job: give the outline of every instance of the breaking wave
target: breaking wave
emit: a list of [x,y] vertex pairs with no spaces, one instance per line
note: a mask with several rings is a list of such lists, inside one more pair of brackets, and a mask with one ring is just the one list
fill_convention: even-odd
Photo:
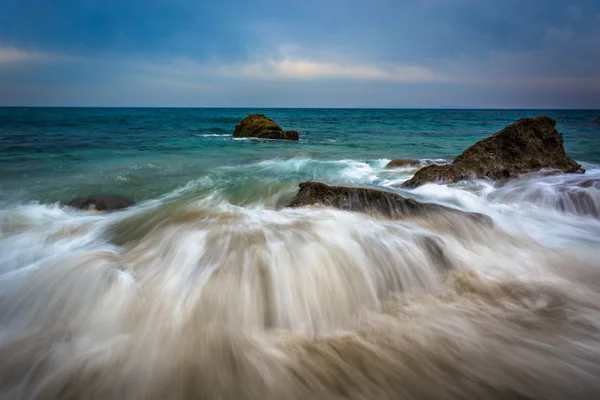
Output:
[[[465,182],[455,185],[425,185],[410,192],[395,187],[411,172],[385,169],[388,160],[351,160],[327,161],[295,156],[245,165],[244,176],[233,177],[230,166],[172,192],[115,214],[82,213],[56,204],[24,204],[0,210],[0,398],[271,399],[341,398],[438,399],[592,398],[600,392],[600,296],[598,188],[597,169],[580,176],[530,176],[503,184]],[[490,216],[494,226],[469,218],[432,213],[396,220],[324,208],[286,208],[300,179],[352,185],[379,186],[421,200]]]

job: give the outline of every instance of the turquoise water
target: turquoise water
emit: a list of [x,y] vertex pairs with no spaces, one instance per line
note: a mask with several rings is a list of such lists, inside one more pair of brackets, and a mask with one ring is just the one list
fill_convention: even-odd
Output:
[[[0,398],[5,399],[253,399],[515,399],[588,399],[600,392],[600,125],[596,120],[600,112],[586,111],[138,109],[41,109],[0,108]],[[542,114],[556,118],[568,153],[585,167],[585,174],[532,173],[504,182],[472,180],[452,184],[430,183],[408,191],[400,186],[417,168],[384,168],[391,158],[415,158],[446,162],[480,139],[523,117]],[[287,207],[303,180],[377,188],[438,205],[410,208],[400,217],[340,210],[324,207]],[[231,138],[234,127],[246,114],[262,111],[286,128],[301,131],[301,142],[263,141]],[[107,213],[74,209],[63,204],[77,195],[124,194],[138,203],[122,211]],[[484,220],[467,213],[486,214]]]
[[[154,198],[201,178],[260,180],[270,177],[285,181],[295,181],[312,178],[342,183],[352,179],[340,180],[335,171],[347,167],[331,161],[350,160],[376,165],[382,160],[398,158],[453,158],[473,143],[495,132],[519,118],[546,114],[558,120],[558,130],[564,133],[567,152],[578,161],[600,163],[600,123],[595,121],[600,111],[474,110],[278,109],[171,109],[149,108],[144,109],[108,108],[0,108],[0,201],[11,204],[32,201],[50,203],[68,200],[74,196],[97,192],[115,192],[129,196],[138,201]],[[264,113],[286,129],[295,129],[301,132],[300,143],[238,140],[231,137],[235,124],[248,113]],[[295,159],[295,163],[258,165],[262,160]]]

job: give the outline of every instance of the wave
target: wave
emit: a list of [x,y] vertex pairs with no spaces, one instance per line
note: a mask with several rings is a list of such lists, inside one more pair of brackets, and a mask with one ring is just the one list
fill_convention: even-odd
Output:
[[571,176],[561,175],[557,176],[527,177],[507,182],[496,190],[489,194],[489,199],[494,202],[509,203],[532,203],[543,207],[581,215],[589,215],[597,218],[600,217],[600,170],[595,170],[588,174]]
[[322,160],[304,157],[298,157],[293,155],[291,157],[263,160],[255,164],[248,166],[248,168],[255,168],[265,173],[269,173],[271,171],[279,176],[283,173],[289,175],[290,177],[295,176],[299,179],[310,179],[328,182],[333,182],[363,184],[367,183],[378,184],[383,181],[377,174],[383,171],[385,166],[390,161],[385,159],[367,160],[362,161],[349,159],[337,160]]
[[[320,160],[295,153],[239,166],[221,167],[170,192],[120,212],[102,215],[77,211],[54,204],[31,204],[0,210],[0,398],[182,398],[264,399],[347,398],[502,399],[525,398],[591,398],[600,391],[600,270],[597,265],[600,221],[588,208],[561,208],[557,200],[580,188],[594,200],[598,189],[595,168],[580,176],[552,176],[532,175],[502,184],[478,181],[449,185],[426,184],[409,192],[391,185],[411,172],[385,169],[388,160]],[[457,214],[424,213],[398,220],[319,207],[286,208],[300,179],[313,179],[331,183],[370,187],[381,186],[403,195],[465,211],[484,213],[494,220],[494,227]]]
[[[262,143],[260,142],[269,143],[290,143],[290,140],[282,139],[270,139],[266,138],[250,137],[232,137],[232,139],[236,141],[247,142],[253,142]],[[303,138],[299,138],[298,142],[306,142],[307,140]]]
[[231,137],[231,134],[198,134],[195,136],[202,137]]
[[[452,230],[434,214],[405,221],[380,220],[362,214],[323,209],[256,210],[227,205],[215,206],[167,201],[158,206],[146,204],[121,214],[99,215],[68,213],[58,207],[32,206],[21,210],[21,217],[30,216],[30,221],[3,223],[3,243],[22,250],[7,278],[5,259],[0,289],[0,327],[4,328],[0,344],[0,395],[9,398],[45,397],[50,398],[128,397],[151,398],[249,398],[344,397],[413,398],[436,398],[443,393],[452,393],[448,398],[478,397],[499,398],[580,395],[600,390],[596,349],[600,341],[600,308],[593,283],[600,282],[599,271],[576,257],[551,251],[538,243],[464,219],[462,231]],[[26,253],[40,260],[19,258]],[[42,259],[49,252],[55,257]]]

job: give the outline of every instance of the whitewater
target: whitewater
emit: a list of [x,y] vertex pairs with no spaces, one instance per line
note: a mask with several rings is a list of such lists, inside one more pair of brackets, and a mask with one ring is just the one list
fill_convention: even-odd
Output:
[[[459,399],[544,399],[595,398],[600,391],[600,165],[584,163],[585,175],[549,175],[542,172],[503,183],[472,181],[451,185],[427,184],[411,191],[399,188],[416,170],[411,168],[384,169],[388,160],[327,160],[295,155],[246,163],[243,179],[231,173],[234,166],[222,166],[167,193],[120,212],[104,213],[77,211],[56,203],[23,202],[4,206],[0,214],[0,397],[4,399]],[[459,215],[424,214],[398,219],[319,207],[286,208],[299,182],[282,178],[290,174],[353,186],[380,188],[422,201],[489,216],[493,225]]]

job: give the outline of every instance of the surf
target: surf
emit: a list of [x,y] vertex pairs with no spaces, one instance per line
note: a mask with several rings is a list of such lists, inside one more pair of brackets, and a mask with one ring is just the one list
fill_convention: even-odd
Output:
[[[554,206],[555,214],[522,213],[522,208],[550,207],[524,197],[506,198],[507,187],[428,185],[416,189],[412,195],[465,211],[484,212],[494,220],[494,227],[458,217],[450,222],[434,213],[401,220],[324,208],[286,208],[285,203],[293,194],[293,185],[280,186],[279,200],[259,195],[240,206],[228,190],[203,192],[203,187],[218,187],[219,174],[207,180],[192,182],[169,194],[118,213],[90,214],[55,205],[29,204],[3,211],[1,230],[0,329],[0,393],[3,398],[307,398],[460,398],[484,396],[488,398],[553,398],[596,393],[599,389],[600,309],[597,291],[600,275],[594,257],[600,223],[588,214]],[[342,181],[388,174],[383,160],[372,164],[339,161],[338,175]],[[292,159],[258,162],[254,168],[283,171],[322,162]],[[554,242],[544,242],[544,235],[560,236],[559,231],[548,232],[542,220],[570,231]],[[571,178],[531,176],[529,188],[552,180],[569,183]]]

